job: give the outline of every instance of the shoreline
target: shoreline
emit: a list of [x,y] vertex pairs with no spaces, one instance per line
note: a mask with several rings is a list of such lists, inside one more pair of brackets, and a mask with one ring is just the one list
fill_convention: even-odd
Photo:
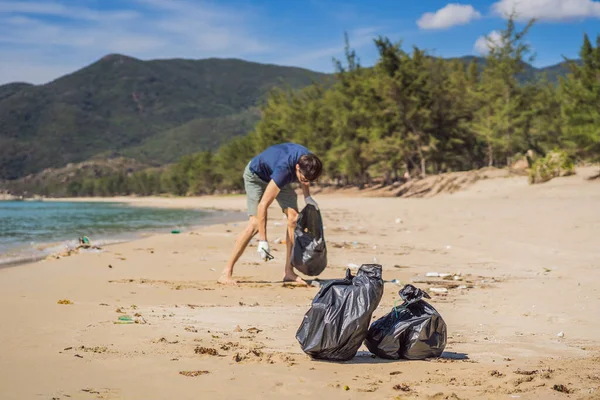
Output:
[[[36,263],[63,252],[77,248],[76,238],[58,241],[54,241],[30,243],[17,243],[4,249],[3,253],[12,255],[6,258],[0,256],[0,269],[16,267],[23,265]],[[128,207],[162,208],[169,209],[194,210],[208,213],[196,223],[177,230],[183,233],[187,230],[192,231],[205,226],[239,222],[245,220],[245,215],[234,210],[224,210],[173,205],[168,207],[132,201],[124,201],[120,198],[107,198],[99,201],[80,200],[76,202],[113,203]],[[161,228],[114,232],[91,238],[93,245],[103,248],[119,244],[133,242],[152,236],[169,234],[172,229],[165,226]],[[70,199],[57,199],[57,202],[74,202]]]

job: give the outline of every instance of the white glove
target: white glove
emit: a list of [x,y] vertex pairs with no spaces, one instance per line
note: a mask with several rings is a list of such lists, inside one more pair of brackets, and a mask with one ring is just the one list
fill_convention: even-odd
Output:
[[266,241],[259,241],[257,252],[258,252],[259,256],[262,260],[268,261],[272,256],[270,256],[270,247],[268,242]]
[[305,203],[308,205],[313,205],[318,211],[319,209],[319,207],[316,201],[310,196],[309,196],[305,198]]

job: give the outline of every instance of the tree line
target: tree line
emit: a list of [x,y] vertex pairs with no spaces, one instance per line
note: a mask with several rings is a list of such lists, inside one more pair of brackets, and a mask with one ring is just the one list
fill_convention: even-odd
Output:
[[242,171],[251,158],[272,144],[289,141],[304,145],[323,159],[325,172],[322,182],[338,185],[364,185],[376,181],[386,184],[401,180],[406,173],[414,177],[444,172],[475,169],[487,166],[506,167],[529,152],[544,156],[554,150],[562,150],[573,160],[600,161],[600,34],[594,44],[584,35],[579,62],[569,61],[570,73],[556,84],[543,79],[534,82],[520,83],[518,77],[524,70],[524,63],[531,60],[531,50],[525,39],[533,24],[532,20],[520,30],[511,17],[498,40],[490,41],[485,63],[452,61],[432,57],[417,47],[407,50],[383,36],[374,40],[379,56],[374,67],[364,68],[346,40],[345,61],[334,60],[336,68],[334,84],[325,85],[316,83],[301,90],[279,88],[272,91],[262,108],[262,118],[248,135],[235,138],[214,152],[203,152],[183,157],[179,162],[164,169],[115,175],[69,183],[68,195],[162,194],[195,195],[243,190]]

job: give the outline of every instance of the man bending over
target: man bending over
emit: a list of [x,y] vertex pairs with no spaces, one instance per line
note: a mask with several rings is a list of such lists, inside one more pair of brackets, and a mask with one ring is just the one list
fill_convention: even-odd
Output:
[[232,277],[235,264],[243,253],[252,238],[258,233],[259,237],[258,251],[260,258],[267,260],[271,257],[267,234],[267,211],[272,202],[276,199],[283,212],[287,217],[286,243],[287,247],[286,260],[283,281],[307,284],[294,271],[290,261],[294,238],[294,232],[298,215],[298,205],[296,193],[290,184],[294,182],[300,182],[306,204],[311,204],[318,208],[317,204],[310,195],[309,188],[310,182],[316,181],[322,172],[322,161],[303,146],[293,143],[284,143],[269,147],[250,161],[246,167],[243,176],[246,194],[249,219],[249,224],[237,239],[231,256],[218,281],[223,284],[237,284]]

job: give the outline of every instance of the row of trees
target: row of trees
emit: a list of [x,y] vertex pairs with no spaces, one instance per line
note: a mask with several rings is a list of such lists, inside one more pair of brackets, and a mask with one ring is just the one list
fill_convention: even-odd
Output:
[[106,177],[99,181],[71,187],[71,195],[155,194],[168,192],[180,195],[210,193],[243,189],[242,172],[249,159],[270,145],[287,141],[303,144],[323,159],[326,173],[325,180],[335,184],[367,184],[375,179],[387,184],[400,179],[407,172],[413,176],[423,176],[433,173],[480,168],[486,166],[505,167],[530,150],[542,156],[554,149],[566,150],[573,158],[597,161],[600,157],[600,35],[594,45],[585,35],[578,62],[569,63],[570,73],[558,83],[545,80],[524,83],[518,80],[531,56],[525,37],[534,21],[519,30],[511,17],[499,40],[489,43],[490,50],[483,63],[445,60],[431,57],[417,47],[407,51],[383,36],[374,40],[380,57],[374,67],[363,68],[353,50],[347,44],[345,62],[336,61],[336,81],[330,85],[316,84],[299,91],[275,89],[262,108],[262,117],[251,133],[225,144],[215,153],[205,152],[185,157],[178,163],[160,172],[138,172],[128,176]]

